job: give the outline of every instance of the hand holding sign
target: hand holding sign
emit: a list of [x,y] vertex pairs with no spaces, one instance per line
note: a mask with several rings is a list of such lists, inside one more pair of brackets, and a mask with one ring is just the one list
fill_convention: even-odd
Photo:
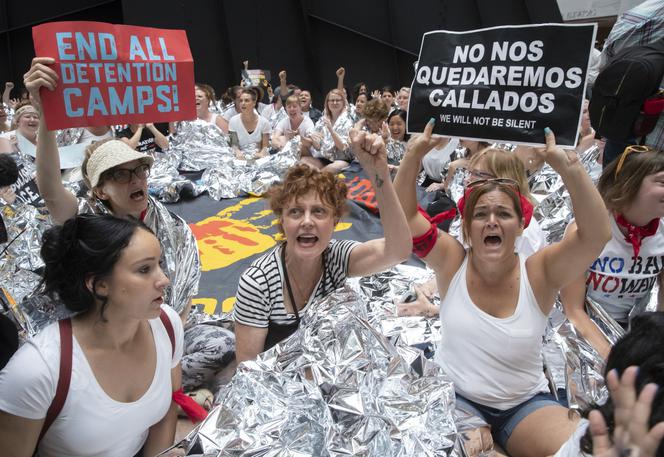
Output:
[[59,78],[56,72],[51,67],[55,62],[54,58],[44,57],[35,57],[28,72],[24,74],[24,84],[31,97],[32,103],[37,109],[41,109],[41,100],[40,91],[42,87],[52,91],[56,90],[57,82]]
[[431,118],[424,128],[424,132],[414,138],[408,143],[407,154],[416,156],[419,161],[430,151],[436,147],[440,142],[440,138],[432,138],[432,133],[436,122],[435,119]]
[[545,128],[546,148],[536,148],[535,150],[536,154],[544,160],[557,172],[562,175],[567,168],[579,162],[579,157],[576,151],[570,149],[564,150],[556,144],[556,139],[554,133],[549,128]]
[[430,117],[444,121],[434,131],[439,134],[478,140],[541,144],[541,131],[546,125],[555,129],[562,145],[574,145],[576,140],[589,56],[597,26],[584,24],[537,24],[524,26],[503,26],[463,32],[442,31],[428,32],[423,37],[416,73],[412,86],[408,112],[408,133],[421,132]]

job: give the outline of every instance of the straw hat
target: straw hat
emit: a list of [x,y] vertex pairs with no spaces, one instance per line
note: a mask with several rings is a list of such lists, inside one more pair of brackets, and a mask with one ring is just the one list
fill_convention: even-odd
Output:
[[119,165],[136,160],[140,160],[151,165],[154,161],[153,157],[136,151],[122,141],[116,140],[112,140],[106,142],[95,149],[88,160],[85,171],[92,188],[98,185],[101,174],[106,171]]

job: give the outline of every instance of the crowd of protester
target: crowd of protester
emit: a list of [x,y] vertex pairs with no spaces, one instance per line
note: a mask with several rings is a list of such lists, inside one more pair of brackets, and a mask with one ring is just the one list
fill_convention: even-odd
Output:
[[[70,317],[50,325],[3,360],[0,375],[0,441],[8,455],[82,455],[153,455],[173,443],[178,408],[201,415],[182,389],[205,404],[223,376],[289,336],[299,327],[301,313],[345,283],[347,277],[371,275],[401,263],[413,252],[436,274],[433,280],[417,287],[416,301],[398,304],[398,314],[440,318],[443,336],[435,358],[455,385],[457,407],[486,420],[498,448],[512,456],[571,455],[664,455],[662,413],[664,393],[652,385],[662,383],[662,311],[664,307],[664,155],[660,145],[623,145],[616,156],[598,155],[604,172],[595,186],[578,155],[598,143],[584,107],[577,150],[565,150],[556,145],[555,132],[542,130],[543,147],[517,145],[513,148],[473,140],[433,136],[434,118],[419,135],[406,133],[410,89],[386,86],[373,90],[364,82],[345,87],[346,68],[336,70],[337,83],[318,104],[307,89],[288,83],[286,71],[280,71],[278,88],[249,85],[245,79],[218,98],[213,88],[200,82],[194,92],[197,118],[226,137],[236,160],[255,160],[279,154],[297,138],[298,160],[266,194],[285,241],[253,262],[240,278],[234,310],[234,333],[222,327],[197,325],[187,320],[200,278],[200,261],[193,234],[187,223],[148,193],[148,180],[154,160],[167,152],[182,123],[85,127],[75,142],[87,146],[78,172],[87,191],[74,196],[64,185],[58,150],[59,133],[47,130],[39,91],[55,89],[58,83],[51,56],[36,57],[24,78],[25,90],[12,100],[13,83],[6,84],[0,111],[0,172],[16,175],[16,164],[34,169],[34,178],[53,225],[44,232],[41,250],[43,282],[35,293],[50,297],[68,310]],[[542,368],[542,338],[549,315],[559,294],[569,322],[606,362],[605,376],[612,398],[598,412],[575,414],[550,390]],[[347,188],[338,174],[356,161],[371,181],[385,237],[363,242],[334,240],[333,230],[345,213]],[[546,165],[559,174],[570,198],[574,217],[561,240],[550,244],[533,214],[538,203],[529,190],[529,179]],[[628,333],[614,347],[586,313],[585,298],[594,300]],[[457,237],[435,216],[452,208],[461,213]],[[15,190],[3,180],[0,195],[3,206],[17,205]],[[434,210],[418,208],[418,192],[436,192]],[[633,317],[642,310],[658,284],[658,312]],[[449,191],[457,174],[463,173],[464,192],[456,202]],[[609,277],[606,260],[626,267]],[[64,403],[53,409],[61,397],[63,372],[67,375]],[[606,281],[615,281],[624,287],[607,289]]]

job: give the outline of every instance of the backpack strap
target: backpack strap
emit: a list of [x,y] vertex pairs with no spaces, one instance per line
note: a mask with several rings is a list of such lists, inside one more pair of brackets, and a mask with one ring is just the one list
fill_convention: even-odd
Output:
[[46,415],[38,441],[40,442],[61,411],[63,407],[67,397],[70,385],[72,370],[73,340],[71,319],[59,320],[60,346],[60,354],[59,375],[55,395]]
[[174,355],[175,349],[175,336],[173,327],[171,322],[166,312],[162,308],[160,314],[160,319],[166,330],[170,339],[172,348],[172,356]]

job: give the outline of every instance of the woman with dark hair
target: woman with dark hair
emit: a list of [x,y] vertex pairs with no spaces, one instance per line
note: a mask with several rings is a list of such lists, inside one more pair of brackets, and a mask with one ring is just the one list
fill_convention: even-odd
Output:
[[[191,298],[197,294],[200,277],[200,262],[196,241],[190,228],[184,220],[170,211],[161,203],[148,194],[148,179],[154,158],[137,152],[121,141],[111,139],[95,143],[87,147],[85,159],[81,167],[84,179],[90,191],[87,197],[78,199],[64,187],[60,174],[60,160],[54,133],[42,125],[39,130],[39,137],[36,161],[38,187],[54,222],[61,223],[80,213],[111,214],[120,217],[132,217],[140,220],[153,230],[160,242],[162,250],[161,264],[171,282],[165,293],[165,301],[186,321],[191,308]],[[183,359],[183,386],[189,391],[214,378],[215,373],[225,367],[233,357],[234,345],[232,332],[217,327],[205,325],[187,326],[186,336],[187,345]],[[57,76],[50,66],[55,60],[45,57],[37,57],[25,77],[25,83],[31,92],[33,100],[40,107],[39,89],[53,90],[57,83]]]
[[441,299],[440,311],[442,340],[436,352],[437,361],[455,384],[457,406],[483,418],[489,423],[494,440],[512,456],[553,455],[568,438],[577,424],[568,417],[568,410],[557,403],[549,391],[542,364],[542,337],[548,322],[547,318],[560,288],[574,279],[600,251],[610,236],[607,215],[602,209],[601,198],[574,151],[564,151],[556,145],[553,133],[545,128],[547,147],[543,157],[561,176],[571,198],[578,223],[576,230],[564,241],[549,246],[528,257],[515,253],[515,241],[525,227],[524,202],[518,183],[508,179],[487,179],[475,181],[467,187],[461,207],[463,233],[468,249],[448,234],[439,232],[437,227],[417,211],[416,182],[422,158],[433,146],[432,132],[435,120],[431,119],[422,135],[410,143],[395,180],[395,188],[409,223],[415,251],[435,272]]
[[[603,405],[594,405],[582,413],[583,418],[605,423],[605,434],[612,438],[618,425],[623,426],[624,417],[617,417],[617,414],[624,416],[629,413],[623,409],[619,413],[616,408],[625,408],[618,395],[625,396],[624,392],[618,393],[618,378],[622,378],[621,386],[627,377],[636,386],[636,392],[628,393],[633,403],[637,396],[644,394],[649,382],[660,386],[664,384],[664,357],[661,350],[664,345],[664,312],[648,312],[635,317],[629,332],[619,339],[609,352],[604,371],[604,377],[607,382],[611,395]],[[580,457],[590,455],[599,449],[594,449],[594,441],[591,435],[592,428],[587,420],[581,420],[574,434],[556,454],[556,457]],[[656,426],[664,420],[664,390],[660,389],[652,396],[652,409],[646,416],[645,421],[648,429],[656,427],[662,434],[662,425]],[[664,457],[664,444],[653,443],[653,452],[645,455]],[[592,410],[596,410],[600,414],[592,419]],[[611,439],[609,444],[620,445]],[[632,367],[639,367],[637,371]]]
[[603,250],[586,271],[560,292],[566,315],[577,330],[605,358],[609,353],[610,343],[590,319],[585,311],[585,296],[590,297],[606,310],[612,318],[624,327],[628,326],[630,313],[642,311],[648,302],[655,283],[659,283],[658,309],[662,310],[664,306],[664,256],[664,226],[660,220],[664,215],[664,154],[645,146],[629,146],[619,158],[605,167],[597,185],[610,216],[612,237]]
[[406,111],[396,108],[388,115],[387,124],[389,129],[390,135],[387,145],[388,160],[390,165],[397,168],[405,153],[407,141],[410,139],[410,135],[406,133]]
[[[159,242],[149,229],[138,220],[111,216],[79,215],[45,232],[41,252],[45,265],[43,286],[46,293],[61,300],[76,316],[59,324],[53,323],[20,348],[0,374],[0,438],[5,455],[29,457],[37,450],[40,456],[85,455],[132,456],[142,451],[144,455],[153,455],[172,445],[177,417],[171,394],[180,389],[180,360],[183,344],[182,324],[176,312],[164,304],[165,289],[169,282],[158,264],[161,255]],[[72,375],[63,408],[40,437],[49,408],[55,397],[60,377]],[[60,359],[67,356],[66,344],[73,339],[69,372],[62,371]]]
[[369,96],[369,92],[368,87],[365,82],[359,82],[353,86],[352,99],[352,103],[356,103],[359,96],[362,95]]
[[389,85],[382,86],[380,98],[386,106],[389,112],[395,107],[396,92],[393,87]]
[[264,157],[268,155],[269,144],[271,128],[269,122],[255,111],[257,96],[255,91],[248,88],[241,89],[240,95],[236,103],[236,108],[240,113],[231,118],[228,125],[228,131],[230,138],[230,143],[235,153],[236,158],[241,159],[251,159]]
[[401,235],[408,227],[392,185],[387,166],[385,147],[380,137],[355,131],[351,134],[353,151],[373,184],[385,237],[361,243],[349,240],[332,240],[333,232],[345,209],[347,189],[343,181],[332,174],[302,164],[292,167],[287,173],[282,183],[270,188],[269,195],[271,207],[279,221],[279,226],[287,241],[253,262],[240,278],[234,310],[238,362],[253,359],[259,353],[268,349],[294,332],[299,325],[301,315],[314,300],[322,298],[344,284],[346,277],[369,275],[383,270],[404,260],[410,249],[410,240]]

